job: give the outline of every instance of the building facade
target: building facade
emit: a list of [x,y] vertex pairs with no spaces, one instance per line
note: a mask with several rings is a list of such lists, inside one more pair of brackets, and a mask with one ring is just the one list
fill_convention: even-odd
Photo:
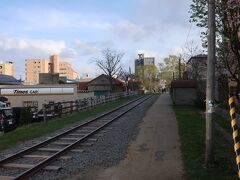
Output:
[[194,80],[201,81],[201,80],[206,81],[207,77],[207,55],[203,54],[201,54],[191,57],[187,63],[187,73],[188,79]]
[[99,76],[87,83],[87,90],[91,92],[94,92],[94,95],[97,96],[106,95],[110,93],[117,92],[121,92],[126,91],[126,87],[125,83],[120,80],[116,78],[111,77],[112,79],[112,87],[110,81],[110,77],[104,74],[103,74]]
[[48,59],[26,59],[25,62],[25,82],[31,84],[38,84],[39,82],[39,74],[42,73],[59,73],[59,76],[68,78],[69,79],[77,79],[78,75],[73,69],[70,63],[62,61],[61,62],[58,55],[53,55]]
[[78,74],[74,71],[70,63],[66,62],[60,62],[59,65],[59,75],[62,77],[67,77],[69,79],[76,79],[78,78]]
[[0,85],[0,97],[5,97],[9,100],[8,101],[12,107],[33,107],[39,110],[42,109],[42,105],[45,104],[62,102],[71,101],[75,101],[81,99],[94,97],[94,96],[93,92],[80,92],[80,94],[77,90],[77,86],[75,84],[65,85],[67,84],[63,84],[61,85],[8,85]]
[[15,69],[13,63],[14,62],[9,61],[5,63],[4,64],[1,60],[0,62],[0,74],[12,76],[14,77],[15,75]]

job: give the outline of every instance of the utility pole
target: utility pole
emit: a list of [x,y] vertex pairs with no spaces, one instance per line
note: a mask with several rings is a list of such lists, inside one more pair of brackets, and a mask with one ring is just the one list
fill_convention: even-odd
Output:
[[207,75],[206,96],[206,143],[205,156],[205,160],[206,166],[207,166],[212,163],[214,159],[213,152],[213,119],[214,103],[215,95],[214,97],[215,83],[214,85],[215,77],[215,67],[216,55],[215,57],[216,50],[215,45],[216,41],[215,28],[215,0],[208,0],[208,47],[207,68]]

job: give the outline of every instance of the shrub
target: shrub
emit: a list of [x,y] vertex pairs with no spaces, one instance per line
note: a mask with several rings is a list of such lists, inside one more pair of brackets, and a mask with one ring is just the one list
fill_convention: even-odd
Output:
[[18,124],[21,126],[21,125],[30,124],[32,121],[32,113],[30,108],[26,107],[25,108],[21,108],[19,122]]

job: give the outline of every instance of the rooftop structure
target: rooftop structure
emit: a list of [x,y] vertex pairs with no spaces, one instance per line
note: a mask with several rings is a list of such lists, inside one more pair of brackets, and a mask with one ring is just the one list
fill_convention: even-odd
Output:
[[53,55],[48,59],[26,59],[25,64],[26,79],[26,83],[33,84],[38,84],[39,82],[39,74],[42,73],[59,73],[60,78],[61,77],[65,77],[68,79],[73,79],[73,80],[78,78],[78,74],[73,69],[70,63],[65,61],[60,61],[59,56],[57,55]]

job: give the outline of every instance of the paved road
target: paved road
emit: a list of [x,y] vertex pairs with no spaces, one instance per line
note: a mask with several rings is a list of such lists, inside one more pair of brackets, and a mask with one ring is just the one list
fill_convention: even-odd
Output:
[[106,169],[100,168],[94,168],[84,175],[85,176],[80,179],[112,180],[172,180],[184,179],[183,163],[181,157],[180,146],[177,123],[175,115],[171,106],[171,102],[169,94],[162,94],[159,98],[151,107],[146,114],[140,126],[140,130],[135,141],[131,142],[128,151],[127,157],[117,165]]

